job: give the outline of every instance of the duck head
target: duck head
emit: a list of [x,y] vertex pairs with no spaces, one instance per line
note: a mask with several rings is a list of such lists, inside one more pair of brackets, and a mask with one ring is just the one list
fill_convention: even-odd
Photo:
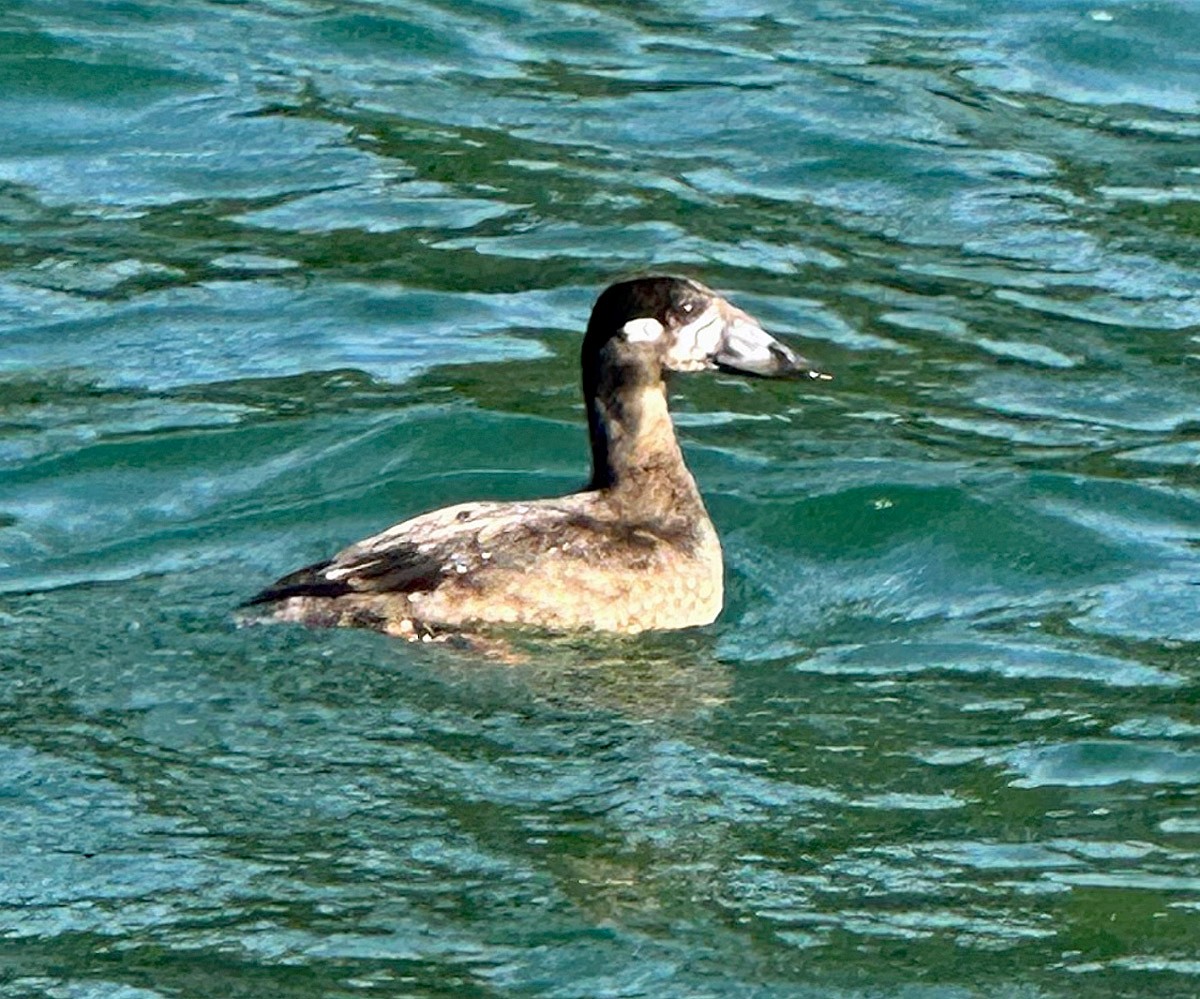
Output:
[[604,290],[593,308],[583,347],[584,374],[605,362],[622,366],[639,365],[655,371],[687,371],[718,370],[764,378],[789,378],[830,379],[803,357],[765,331],[752,317],[697,281],[673,276],[650,276],[617,283]]
[[[604,290],[593,307],[582,349],[581,363],[593,458],[592,488],[607,489],[649,481],[672,481],[676,488],[658,503],[661,508],[680,508],[680,496],[701,503],[694,482],[686,469],[669,417],[664,376],[669,371],[719,370],[766,378],[829,379],[808,361],[762,329],[756,321],[699,282],[672,276],[651,276],[617,283]],[[654,475],[638,474],[653,469]]]

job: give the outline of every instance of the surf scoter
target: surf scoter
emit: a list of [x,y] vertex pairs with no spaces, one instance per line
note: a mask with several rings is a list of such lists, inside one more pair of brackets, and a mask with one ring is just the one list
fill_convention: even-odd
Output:
[[723,606],[722,549],[695,482],[684,461],[668,411],[665,373],[716,369],[761,377],[824,378],[808,361],[768,334],[748,315],[696,281],[672,276],[652,276],[616,283],[605,290],[594,305],[582,346],[581,364],[593,462],[592,479],[583,491],[560,497],[517,502],[468,502],[425,513],[348,547],[330,559],[288,574],[250,600],[276,619],[320,626],[359,626],[415,640],[492,625],[525,625],[556,631],[587,629],[624,633],[685,628],[712,623]]

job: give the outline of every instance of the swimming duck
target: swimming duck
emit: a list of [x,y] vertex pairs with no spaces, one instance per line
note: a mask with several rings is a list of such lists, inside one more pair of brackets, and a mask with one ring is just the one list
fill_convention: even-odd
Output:
[[693,477],[686,466],[668,413],[666,373],[719,370],[761,377],[828,378],[740,310],[697,281],[671,276],[652,276],[614,283],[597,298],[580,352],[592,456],[592,478],[584,490],[566,496],[518,502],[467,502],[422,514],[346,548],[332,558],[288,574],[250,600],[277,619],[321,626],[365,626],[414,641],[494,625],[526,625],[555,631],[594,630],[623,633],[684,628],[712,623],[723,607],[723,563],[720,543]]

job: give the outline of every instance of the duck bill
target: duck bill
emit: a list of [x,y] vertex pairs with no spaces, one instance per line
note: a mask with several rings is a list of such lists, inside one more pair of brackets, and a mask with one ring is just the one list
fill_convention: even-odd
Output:
[[719,370],[764,378],[807,378],[829,380],[832,376],[817,370],[811,362],[768,333],[745,312],[722,301],[720,310],[724,321],[724,328],[715,351],[711,355],[712,362]]

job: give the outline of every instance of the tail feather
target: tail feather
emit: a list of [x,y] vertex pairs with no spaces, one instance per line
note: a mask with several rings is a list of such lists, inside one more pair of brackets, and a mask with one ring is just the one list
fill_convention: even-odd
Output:
[[351,587],[346,581],[330,579],[323,572],[332,564],[332,560],[325,560],[297,570],[281,578],[241,605],[245,607],[269,603],[295,596],[308,596],[334,598],[351,592]]

